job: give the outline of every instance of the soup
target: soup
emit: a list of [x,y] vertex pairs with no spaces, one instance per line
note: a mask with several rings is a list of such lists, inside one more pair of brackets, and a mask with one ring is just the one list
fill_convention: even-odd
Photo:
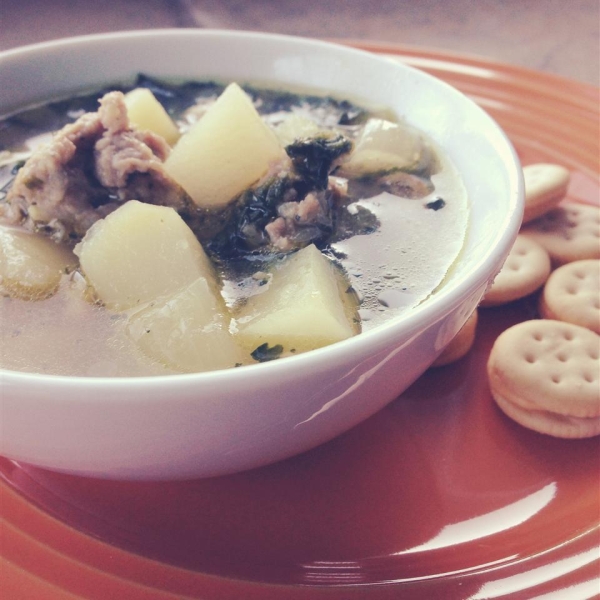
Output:
[[[128,376],[170,374],[240,366],[281,358],[348,338],[420,304],[439,287],[461,250],[468,221],[467,197],[455,168],[435,144],[389,111],[329,97],[251,86],[210,82],[167,83],[140,75],[136,82],[27,109],[0,121],[0,251],[2,286],[0,329],[1,367],[31,372],[86,376]],[[26,274],[19,265],[29,260],[34,267]],[[59,248],[55,263],[45,264]],[[34,277],[40,262],[46,270]]]

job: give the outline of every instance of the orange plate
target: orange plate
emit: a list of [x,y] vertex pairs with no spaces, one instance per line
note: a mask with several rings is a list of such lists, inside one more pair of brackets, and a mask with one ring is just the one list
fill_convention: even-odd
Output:
[[[490,398],[484,366],[494,338],[509,325],[535,315],[533,299],[502,308],[482,310],[475,348],[459,363],[428,372],[399,399],[354,430],[311,452],[266,468],[223,478],[176,483],[109,482],[57,474],[1,459],[0,505],[2,513],[0,587],[8,600],[73,598],[174,599],[366,599],[416,598],[476,599],[506,597],[528,598],[569,587],[569,598],[592,597],[598,586],[600,439],[565,441],[536,434],[504,418]],[[389,55],[441,77],[470,95],[497,119],[512,139],[523,163],[557,161],[572,170],[571,199],[598,203],[598,90],[588,85],[479,59],[420,49],[361,44],[363,48]]]

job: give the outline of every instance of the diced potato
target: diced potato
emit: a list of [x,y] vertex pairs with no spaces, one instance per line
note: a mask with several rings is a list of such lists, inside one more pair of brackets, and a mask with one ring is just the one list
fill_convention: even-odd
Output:
[[354,295],[346,293],[347,285],[336,268],[314,245],[310,245],[288,258],[278,269],[274,270],[268,289],[264,292],[250,297],[237,316],[237,334],[242,344],[251,350],[265,343],[271,346],[281,344],[286,352],[293,350],[299,352],[318,348],[353,336],[357,331],[352,321],[355,305],[349,311],[346,303],[354,300]]
[[237,84],[230,84],[199,121],[194,124],[187,133],[182,136],[165,162],[166,171],[183,187],[198,206],[218,208],[222,207],[262,177],[272,163],[286,156],[272,130],[264,123],[247,95]]
[[81,268],[98,297],[108,308],[119,311],[142,305],[160,296],[172,294],[202,276],[216,288],[217,284],[213,267],[197,239],[175,210],[171,208],[147,204],[133,200],[126,203],[102,220],[95,223],[74,250],[79,257]]
[[321,131],[318,125],[313,121],[300,115],[292,113],[273,129],[279,141],[283,147],[287,146],[299,138],[314,137]]
[[0,288],[4,289],[10,296],[28,300],[34,300],[46,298],[55,293],[58,288],[62,274],[69,268],[77,265],[77,259],[68,247],[58,244],[41,235],[7,228],[0,228]]
[[354,150],[342,165],[340,172],[346,177],[358,177],[400,169],[405,170],[415,170],[425,166],[430,153],[423,139],[417,130],[405,124],[398,124],[382,119],[369,119],[365,125],[356,142]]
[[127,328],[127,332],[145,354],[168,367],[181,372],[196,372],[226,368],[249,362],[249,354],[240,348],[229,331],[229,319],[224,304],[204,278],[199,278],[190,285],[171,296],[161,298],[131,316]]
[[129,119],[132,124],[143,130],[149,130],[164,138],[170,145],[174,145],[179,138],[180,134],[175,124],[164,108],[149,89],[145,88],[136,88],[125,95],[125,102]]

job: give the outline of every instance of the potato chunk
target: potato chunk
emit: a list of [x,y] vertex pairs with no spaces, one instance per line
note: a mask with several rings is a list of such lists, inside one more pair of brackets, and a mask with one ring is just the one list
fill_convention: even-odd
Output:
[[417,170],[425,167],[430,159],[431,153],[420,133],[415,129],[406,124],[400,124],[385,120],[373,118],[368,120],[356,142],[355,147],[348,160],[343,163],[341,170],[344,176],[353,177],[359,177],[398,170]]
[[204,278],[199,278],[191,284],[170,296],[159,299],[131,316],[127,328],[127,332],[145,354],[168,367],[181,372],[196,372],[233,367],[249,361],[249,354],[242,351],[229,331],[229,321],[223,301],[214,291]]
[[197,239],[175,210],[171,208],[147,204],[133,200],[126,203],[102,220],[95,223],[74,250],[79,257],[81,268],[99,299],[110,309],[121,311],[144,304],[160,296],[174,293],[202,276],[216,288],[216,276],[209,260]]
[[293,143],[296,139],[314,137],[322,131],[315,122],[307,118],[297,114],[291,113],[280,123],[273,129],[279,141],[283,147]]
[[164,108],[149,89],[145,88],[136,88],[125,95],[125,102],[127,109],[127,113],[131,123],[137,127],[144,130],[149,130],[164,138],[171,146],[179,139],[180,134],[175,124]]
[[225,205],[264,175],[272,163],[283,158],[285,154],[272,130],[263,122],[246,93],[236,84],[230,84],[199,120],[181,138],[164,164],[168,172],[188,193],[198,206],[218,208]]
[[62,274],[69,268],[77,265],[77,259],[68,247],[62,246],[43,236],[13,229],[0,227],[0,289],[4,290],[11,296],[27,300],[36,300],[48,297],[55,293],[58,288]]
[[333,263],[326,258],[314,245],[310,245],[285,260],[281,266],[273,271],[267,291],[250,297],[237,316],[238,337],[243,345],[251,350],[267,342],[270,346],[281,344],[284,350],[302,352],[330,344],[353,336],[357,331],[352,321],[357,305],[348,306],[349,302],[354,301],[354,296],[346,293],[347,285]]

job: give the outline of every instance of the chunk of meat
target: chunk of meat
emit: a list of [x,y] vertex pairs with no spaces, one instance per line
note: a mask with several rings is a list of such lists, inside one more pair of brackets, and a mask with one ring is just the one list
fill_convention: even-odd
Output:
[[294,248],[306,246],[315,240],[322,238],[324,234],[332,231],[331,192],[311,192],[302,200],[298,202],[284,202],[278,206],[277,211],[279,216],[265,226],[265,230],[273,247],[280,251],[288,251]]
[[131,199],[173,207],[182,212],[190,206],[186,193],[164,171],[163,162],[168,155],[169,145],[153,132],[136,130],[129,125],[123,93],[111,91],[100,100],[100,109],[95,113],[87,113],[55,134],[51,142],[37,149],[19,171],[0,210],[0,216],[10,223],[21,223],[30,229],[50,234],[59,242],[68,238],[79,239],[95,221],[104,217],[122,203]]
[[398,196],[410,199],[421,198],[425,197],[433,191],[434,187],[430,180],[411,173],[399,171],[383,176],[379,179],[379,183],[382,189]]
[[163,173],[162,162],[168,157],[169,147],[167,143],[156,135],[147,131],[140,131],[130,128],[125,107],[113,94],[118,94],[114,92],[107,95],[100,101],[101,105],[98,114],[104,130],[103,134],[94,145],[95,173],[101,185],[110,188],[126,188],[129,175],[136,172],[156,172],[159,176]]

